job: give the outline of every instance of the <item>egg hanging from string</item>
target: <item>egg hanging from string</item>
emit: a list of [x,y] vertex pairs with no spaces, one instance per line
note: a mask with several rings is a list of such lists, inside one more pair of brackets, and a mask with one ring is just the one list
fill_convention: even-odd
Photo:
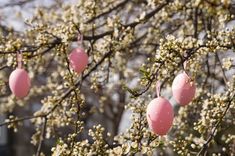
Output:
[[79,47],[74,49],[73,49],[69,56],[70,67],[76,72],[79,74],[80,73],[84,71],[88,63],[88,56],[85,52],[83,48]]
[[23,98],[28,95],[30,88],[31,84],[30,79],[28,74],[25,70],[21,68],[18,68],[14,70],[10,75],[9,79],[9,83],[10,89],[15,96],[19,98]]
[[172,90],[173,96],[177,103],[178,103],[182,106],[184,106],[190,103],[193,99],[195,95],[196,89],[196,87],[194,83],[190,78],[187,73],[184,72],[176,76],[174,80],[173,79]]
[[155,134],[162,136],[162,135],[166,135],[172,126],[174,117],[174,113],[173,108],[169,101],[162,97],[157,97],[151,101],[147,107],[147,112],[146,110],[147,117],[147,121],[150,128]]

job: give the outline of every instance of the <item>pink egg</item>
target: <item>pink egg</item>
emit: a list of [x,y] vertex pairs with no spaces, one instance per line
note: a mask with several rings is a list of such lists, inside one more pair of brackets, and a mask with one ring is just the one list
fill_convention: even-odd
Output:
[[88,63],[88,56],[85,52],[83,48],[77,48],[73,49],[69,56],[69,59],[70,65],[73,69],[75,72],[80,73],[85,70],[86,67]]
[[191,81],[189,76],[184,72],[176,76],[173,82],[172,87],[173,96],[176,101],[181,105],[184,106],[190,103],[193,99],[195,95],[196,89],[196,87],[194,83],[192,82]]
[[147,107],[147,120],[150,128],[155,134],[162,135],[166,135],[166,134],[169,130],[171,127],[173,122],[174,114],[173,108],[169,101],[162,97],[159,97],[152,100]]
[[23,97],[27,96],[30,88],[31,82],[30,84],[30,79],[27,72],[24,69],[19,68],[15,69],[10,75],[9,80],[9,85],[12,92],[15,96],[19,98],[23,98]]

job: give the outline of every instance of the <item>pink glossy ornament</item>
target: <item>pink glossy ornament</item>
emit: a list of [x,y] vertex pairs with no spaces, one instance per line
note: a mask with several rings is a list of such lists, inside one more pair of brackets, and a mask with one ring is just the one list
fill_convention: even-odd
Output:
[[21,98],[22,98],[28,95],[30,87],[31,86],[30,79],[27,72],[23,69],[22,68],[18,68],[16,69],[10,74],[9,81],[9,85],[12,92],[16,97]]
[[150,128],[155,134],[162,135],[166,135],[166,134],[169,130],[171,127],[173,122],[174,114],[173,108],[169,101],[162,97],[159,97],[152,100],[147,107],[147,120]]
[[196,86],[195,86],[194,82],[191,81],[189,76],[184,72],[176,76],[173,82],[172,87],[172,91],[174,99],[182,106],[184,106],[190,103],[193,99],[195,95],[196,90]]
[[73,69],[75,72],[80,73],[85,70],[86,67],[88,63],[88,56],[85,52],[83,48],[77,48],[73,49],[69,56],[69,59],[70,65]]

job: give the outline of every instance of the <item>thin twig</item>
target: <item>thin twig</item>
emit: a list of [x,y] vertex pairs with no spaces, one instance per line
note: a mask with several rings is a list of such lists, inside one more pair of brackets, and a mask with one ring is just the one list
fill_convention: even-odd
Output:
[[97,19],[106,15],[112,12],[120,7],[125,7],[123,6],[131,0],[125,0],[121,2],[112,8],[106,11],[105,11],[102,13],[92,18],[85,23],[90,23]]
[[34,119],[35,118],[43,117],[46,115],[38,115],[36,116],[28,116],[16,119],[15,120],[11,120],[6,122],[0,123],[0,127],[6,125],[12,124],[13,123],[20,122],[26,120]]
[[197,38],[198,34],[198,7],[195,8],[194,17],[194,23],[193,21],[194,29],[194,38]]
[[221,68],[223,77],[225,83],[225,85],[228,80],[226,76],[224,69],[223,71],[223,66],[221,61],[217,52],[215,54],[217,60],[218,60],[220,68]]

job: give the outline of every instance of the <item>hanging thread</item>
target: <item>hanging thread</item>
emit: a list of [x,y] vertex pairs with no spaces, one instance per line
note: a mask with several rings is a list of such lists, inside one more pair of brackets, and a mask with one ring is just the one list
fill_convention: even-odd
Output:
[[156,91],[157,97],[160,97],[160,84],[158,80],[156,86]]
[[83,35],[79,33],[77,40],[78,45],[82,47],[83,45]]
[[187,69],[187,62],[188,64],[187,60],[185,62],[184,60],[183,66],[185,72]]
[[17,58],[18,68],[22,68],[22,61],[23,57],[22,56],[22,52],[18,51],[17,52]]

